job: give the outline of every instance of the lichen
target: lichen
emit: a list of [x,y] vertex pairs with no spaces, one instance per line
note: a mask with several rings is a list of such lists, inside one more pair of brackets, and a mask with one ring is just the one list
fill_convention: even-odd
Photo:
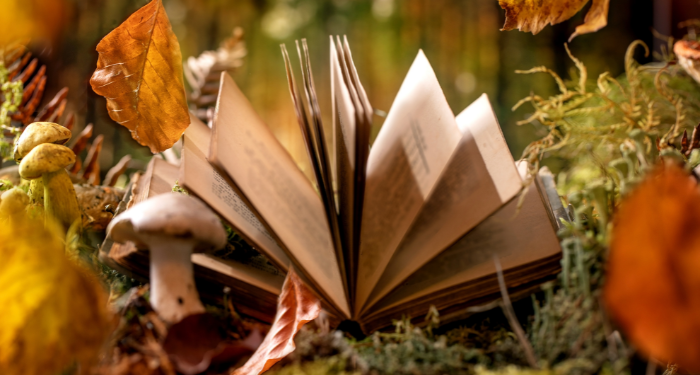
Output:
[[[21,104],[23,93],[23,84],[21,80],[15,81],[9,80],[9,73],[4,63],[3,59],[0,58],[0,131],[3,133],[8,133],[12,136],[17,137],[20,132],[18,128],[11,126],[11,114],[16,111]],[[12,154],[12,145],[4,135],[0,139],[0,162],[11,158]]]

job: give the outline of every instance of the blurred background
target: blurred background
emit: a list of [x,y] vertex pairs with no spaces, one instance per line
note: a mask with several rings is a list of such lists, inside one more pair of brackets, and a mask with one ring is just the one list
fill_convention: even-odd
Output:
[[[557,92],[553,79],[545,75],[519,75],[514,71],[545,65],[566,78],[573,67],[563,45],[581,22],[589,6],[569,21],[546,29],[537,35],[515,31],[499,31],[506,18],[496,0],[223,0],[162,0],[180,44],[184,59],[214,49],[238,27],[243,29],[247,52],[241,67],[232,72],[233,77],[278,138],[305,170],[308,166],[286,81],[285,71],[279,45],[285,42],[292,52],[295,39],[306,38],[309,44],[314,77],[328,133],[330,129],[329,35],[347,35],[359,74],[372,104],[376,109],[388,111],[407,71],[419,49],[423,49],[435,70],[453,112],[457,114],[484,92],[489,95],[512,153],[517,159],[528,143],[542,135],[534,125],[517,126],[516,122],[527,117],[527,106],[514,112],[511,107],[532,91],[544,97]],[[107,115],[104,99],[93,93],[88,82],[98,61],[95,47],[99,40],[149,0],[52,0],[49,18],[57,24],[50,38],[31,41],[29,48],[47,67],[46,101],[62,88],[69,87],[69,109],[77,115],[75,135],[86,123],[95,123],[95,134],[106,135],[100,162],[104,172],[127,152],[143,162],[149,157],[149,151],[132,140],[127,130],[113,122]],[[661,34],[681,36],[686,30],[678,28],[679,21],[700,17],[698,0],[611,0],[608,26],[597,33],[577,37],[570,45],[572,53],[585,63],[592,78],[608,70],[614,77],[623,73],[625,48],[635,39],[640,39],[659,51],[664,42],[653,37],[652,28]],[[644,63],[652,60],[639,51],[635,58]],[[375,134],[383,119],[376,116]],[[291,58],[298,70],[295,52]]]

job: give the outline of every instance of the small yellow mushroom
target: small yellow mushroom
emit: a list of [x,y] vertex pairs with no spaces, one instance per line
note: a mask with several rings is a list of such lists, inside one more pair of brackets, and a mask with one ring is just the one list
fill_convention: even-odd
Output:
[[41,178],[44,186],[44,207],[46,215],[56,218],[66,230],[77,220],[81,220],[81,214],[73,184],[65,168],[75,162],[75,154],[67,147],[61,145],[46,143],[35,147],[21,160],[19,172],[22,179],[35,180]]
[[[33,149],[40,144],[52,144],[63,145],[67,143],[72,135],[70,130],[58,124],[49,122],[36,122],[27,126],[16,142],[13,156],[16,162],[20,163],[25,156]],[[44,198],[44,192],[42,179],[37,179],[30,182],[29,194],[32,204],[43,204]]]

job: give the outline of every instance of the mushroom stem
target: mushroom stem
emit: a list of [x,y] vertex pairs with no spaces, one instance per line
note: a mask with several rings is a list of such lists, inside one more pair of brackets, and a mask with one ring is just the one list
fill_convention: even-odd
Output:
[[44,207],[47,217],[52,216],[60,222],[66,230],[71,227],[76,220],[81,220],[81,214],[73,184],[70,177],[63,168],[57,171],[43,174],[42,179],[44,188]]
[[193,243],[185,241],[181,238],[169,238],[161,237],[156,241],[151,241],[150,252],[151,256],[150,263],[150,299],[152,307],[163,319],[170,323],[174,323],[189,315],[201,313],[206,311],[200,301],[198,293],[195,287],[191,257],[193,250]]
[[44,203],[44,185],[42,179],[35,179],[30,181],[29,189],[28,190],[28,194],[30,198],[30,203],[36,205],[36,204],[43,205]]

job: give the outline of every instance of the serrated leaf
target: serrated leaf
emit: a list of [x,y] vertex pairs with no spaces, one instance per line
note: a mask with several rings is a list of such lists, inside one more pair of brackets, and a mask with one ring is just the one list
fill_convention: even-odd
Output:
[[102,39],[96,48],[99,53],[97,68],[90,81],[93,91],[106,98],[108,111],[111,118],[131,131],[132,137],[142,145],[149,147],[153,153],[161,152],[171,147],[180,137],[190,122],[183,81],[182,59],[179,44],[162,4],[161,0],[153,0],[130,16],[127,20]]
[[607,277],[604,293],[606,304],[612,315],[639,349],[656,360],[677,364],[692,372],[700,372],[700,322],[698,318],[700,310],[700,271],[700,191],[693,177],[677,167],[673,167],[651,173],[621,204],[615,217],[613,234],[611,240]]
[[[510,30],[517,29],[521,31],[536,34],[543,30],[548,25],[554,25],[570,19],[586,5],[590,0],[499,0],[499,4],[506,13],[506,20],[502,30]],[[583,24],[577,27],[575,33],[571,35],[570,40],[579,35],[594,32],[607,25],[607,20],[609,4],[609,0],[593,0],[593,3],[586,16]]]
[[32,221],[20,218],[3,221],[0,227],[0,260],[0,305],[2,309],[0,324],[0,375],[33,375],[56,374],[76,361],[85,363],[95,359],[103,341],[109,334],[108,316],[106,310],[106,298],[98,280],[66,257],[61,236],[56,230],[46,229],[42,221]]
[[304,324],[317,318],[321,310],[320,302],[309,290],[293,269],[290,269],[285,280],[278,301],[278,307],[274,322],[265,338],[253,355],[244,366],[234,371],[232,375],[257,375],[266,371],[295,349],[294,336]]

